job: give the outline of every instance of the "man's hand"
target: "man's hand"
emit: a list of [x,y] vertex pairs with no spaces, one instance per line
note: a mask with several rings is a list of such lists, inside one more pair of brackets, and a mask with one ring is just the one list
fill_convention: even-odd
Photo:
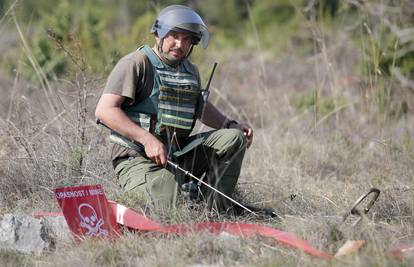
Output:
[[158,140],[155,136],[148,132],[140,141],[144,146],[145,148],[145,152],[148,158],[149,158],[153,161],[158,165],[161,166],[165,166],[167,162],[167,152],[165,147],[163,143]]
[[253,130],[247,123],[243,123],[244,122],[240,123],[235,123],[230,126],[230,128],[234,128],[239,129],[243,132],[246,139],[247,144],[247,148],[249,148],[251,145],[253,141]]
[[251,146],[253,139],[253,129],[246,123],[237,123],[231,123],[230,125],[226,125],[229,120],[226,116],[219,111],[211,102],[207,101],[205,105],[201,119],[202,122],[208,126],[216,129],[227,128],[226,127],[239,129],[243,132],[246,139],[247,147]]

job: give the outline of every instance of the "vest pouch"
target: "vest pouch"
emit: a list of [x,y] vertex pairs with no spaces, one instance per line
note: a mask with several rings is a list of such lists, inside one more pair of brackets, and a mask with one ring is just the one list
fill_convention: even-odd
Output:
[[158,106],[158,117],[161,136],[164,127],[174,128],[178,139],[189,135],[193,128],[195,120],[196,108],[200,91],[192,89],[190,86],[174,87],[160,86],[160,92]]

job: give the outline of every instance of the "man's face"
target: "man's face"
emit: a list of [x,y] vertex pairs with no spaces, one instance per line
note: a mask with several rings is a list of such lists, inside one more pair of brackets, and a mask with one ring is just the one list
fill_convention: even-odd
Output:
[[[163,42],[162,49],[163,52],[176,59],[176,60],[180,60],[184,58],[187,54],[188,53],[192,43],[192,35],[189,33],[170,31],[165,37]],[[156,41],[158,45],[160,42],[160,38],[156,37]]]

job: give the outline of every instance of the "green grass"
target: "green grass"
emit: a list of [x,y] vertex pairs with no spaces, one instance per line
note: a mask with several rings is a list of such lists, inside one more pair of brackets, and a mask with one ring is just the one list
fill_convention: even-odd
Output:
[[[237,197],[257,205],[273,207],[286,216],[282,222],[258,221],[243,216],[236,220],[262,223],[293,233],[322,250],[333,253],[348,239],[363,239],[368,242],[358,253],[328,262],[314,258],[264,238],[245,239],[194,233],[181,237],[157,237],[136,233],[127,233],[115,242],[89,240],[80,244],[59,241],[54,251],[39,257],[0,250],[0,265],[54,266],[58,265],[113,266],[186,266],[198,264],[224,266],[410,266],[410,262],[394,262],[386,253],[391,246],[405,240],[412,242],[414,223],[414,172],[412,166],[414,156],[412,115],[413,95],[392,77],[377,72],[382,57],[373,35],[360,36],[355,41],[355,27],[339,29],[313,22],[305,25],[296,33],[297,22],[307,17],[303,14],[285,26],[294,37],[278,36],[282,41],[269,48],[267,44],[278,38],[262,37],[266,18],[256,18],[268,10],[257,8],[250,9],[247,47],[230,48],[224,36],[206,51],[195,51],[195,60],[205,78],[210,71],[212,62],[222,59],[211,87],[211,100],[226,113],[250,123],[255,130],[253,146],[247,152],[237,190]],[[59,80],[48,80],[17,19],[13,23],[19,30],[20,57],[26,58],[37,82],[25,80],[18,68],[12,76],[0,75],[0,82],[7,98],[1,99],[0,132],[0,215],[9,212],[31,212],[37,210],[58,210],[51,190],[60,186],[101,183],[108,197],[142,210],[139,196],[126,196],[118,189],[109,158],[110,152],[107,131],[96,126],[92,113],[105,81],[103,74],[90,72],[74,65],[71,73]],[[354,227],[355,216],[351,216],[341,225],[341,219],[357,198],[373,186],[382,190],[380,198],[361,225]],[[179,209],[166,212],[161,216],[149,215],[161,223],[185,223],[202,221],[212,218],[204,208],[191,209],[183,202]],[[139,31],[149,22],[146,16],[135,25]],[[352,18],[364,20],[367,14],[353,13]],[[219,217],[215,220],[229,221],[237,218]],[[361,72],[361,66],[370,66],[366,72]],[[291,40],[291,47],[285,44],[284,38]],[[295,4],[295,12],[302,10]]]

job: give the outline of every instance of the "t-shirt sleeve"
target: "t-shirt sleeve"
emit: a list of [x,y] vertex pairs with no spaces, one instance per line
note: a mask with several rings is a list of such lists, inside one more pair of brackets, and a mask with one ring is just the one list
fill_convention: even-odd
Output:
[[144,98],[150,94],[150,88],[152,88],[152,82],[151,75],[152,71],[147,57],[143,54],[137,51],[135,51],[120,59],[109,75],[103,93],[110,93],[123,96],[127,98],[127,104],[133,104],[136,100]]

